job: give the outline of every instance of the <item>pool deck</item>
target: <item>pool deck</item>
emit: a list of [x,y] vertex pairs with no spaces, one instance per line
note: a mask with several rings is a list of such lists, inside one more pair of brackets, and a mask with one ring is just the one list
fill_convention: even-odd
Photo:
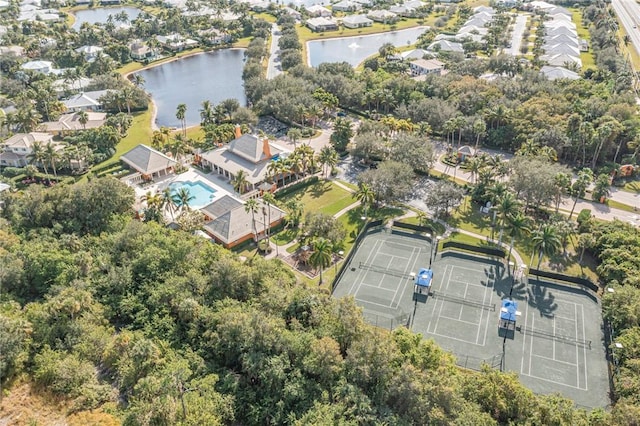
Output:
[[[202,172],[196,169],[190,168],[188,171],[177,175],[173,174],[148,184],[140,185],[133,185],[136,197],[136,209],[139,210],[145,208],[143,198],[149,191],[153,194],[160,193],[171,184],[175,182],[183,182],[187,181],[196,182],[200,182],[210,187],[216,191],[211,203],[227,195],[238,198],[231,184],[224,178],[220,175]],[[165,217],[170,220],[169,216]]]

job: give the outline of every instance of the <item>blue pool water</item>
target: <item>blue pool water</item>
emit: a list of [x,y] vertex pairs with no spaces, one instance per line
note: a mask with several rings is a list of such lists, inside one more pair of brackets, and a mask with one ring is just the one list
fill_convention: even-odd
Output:
[[201,208],[211,203],[213,200],[216,190],[203,183],[198,181],[194,182],[190,181],[184,181],[180,182],[174,182],[169,185],[172,194],[175,194],[181,188],[186,188],[194,199],[189,202],[189,207],[196,209]]

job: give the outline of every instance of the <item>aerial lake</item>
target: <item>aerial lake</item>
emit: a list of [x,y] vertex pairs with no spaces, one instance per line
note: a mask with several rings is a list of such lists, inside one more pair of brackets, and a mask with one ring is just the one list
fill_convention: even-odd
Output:
[[188,126],[200,124],[199,110],[203,101],[209,100],[214,106],[226,99],[232,98],[237,99],[242,107],[247,103],[243,85],[242,74],[244,63],[244,49],[225,49],[217,51],[199,54],[180,59],[138,72],[145,80],[144,89],[150,93],[155,103],[157,112],[155,123],[157,126],[180,127],[181,123],[176,117],[176,111],[178,104],[183,103],[187,105],[186,121]]
[[307,44],[309,66],[316,67],[321,63],[330,62],[347,62],[354,67],[358,66],[362,62],[367,58],[377,53],[380,47],[386,43],[391,43],[397,47],[405,46],[415,44],[422,33],[428,29],[428,27],[423,26],[408,29],[363,36],[346,37],[322,40],[310,41]]
[[[140,9],[133,7],[111,7],[107,8],[96,8],[79,10],[72,13],[75,15],[75,21],[72,27],[74,29],[79,30],[82,24],[86,22],[93,24],[98,23],[106,23],[110,15],[114,16],[122,12],[126,12],[128,16],[129,22],[134,20],[141,13]],[[114,20],[114,24],[118,24],[118,22]]]

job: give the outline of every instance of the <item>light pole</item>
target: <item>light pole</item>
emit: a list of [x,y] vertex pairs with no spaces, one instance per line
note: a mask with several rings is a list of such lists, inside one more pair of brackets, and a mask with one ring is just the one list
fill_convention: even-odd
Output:
[[365,216],[361,216],[360,220],[361,219],[363,223],[361,230],[360,231],[361,233],[363,229],[364,230],[366,223],[367,217]]

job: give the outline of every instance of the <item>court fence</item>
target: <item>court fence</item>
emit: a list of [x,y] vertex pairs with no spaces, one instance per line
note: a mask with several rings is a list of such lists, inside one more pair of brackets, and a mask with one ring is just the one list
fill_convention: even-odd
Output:
[[424,226],[407,223],[399,221],[394,221],[393,224],[394,227],[411,230],[418,232],[429,233],[434,235],[435,231],[432,227],[428,226]]
[[504,250],[500,248],[496,247],[485,247],[454,241],[447,241],[442,244],[443,249],[450,249],[448,248],[463,250],[482,254],[501,258],[505,258],[506,254]]
[[391,331],[398,327],[406,327],[408,328],[411,315],[403,311],[398,311],[397,315],[386,315],[379,313],[375,313],[369,310],[363,309],[363,316],[367,323],[371,324],[379,328],[383,328],[388,329]]
[[493,356],[489,358],[482,358],[476,357],[469,355],[464,355],[454,354],[456,359],[456,365],[463,368],[472,370],[477,371],[481,371],[484,364],[492,369],[500,369],[502,366],[502,362],[503,358],[501,353]]
[[535,269],[529,269],[529,276],[541,277],[563,282],[574,284],[585,287],[590,290],[597,294],[600,288],[598,285],[589,280],[585,278],[566,275],[563,274]]
[[380,219],[366,223],[361,230],[357,236],[353,246],[347,255],[331,285],[331,294],[334,291],[337,284],[342,277],[346,268],[350,266],[352,258],[358,250],[360,244],[364,237],[370,229],[374,228],[379,227],[383,224],[383,220]]

